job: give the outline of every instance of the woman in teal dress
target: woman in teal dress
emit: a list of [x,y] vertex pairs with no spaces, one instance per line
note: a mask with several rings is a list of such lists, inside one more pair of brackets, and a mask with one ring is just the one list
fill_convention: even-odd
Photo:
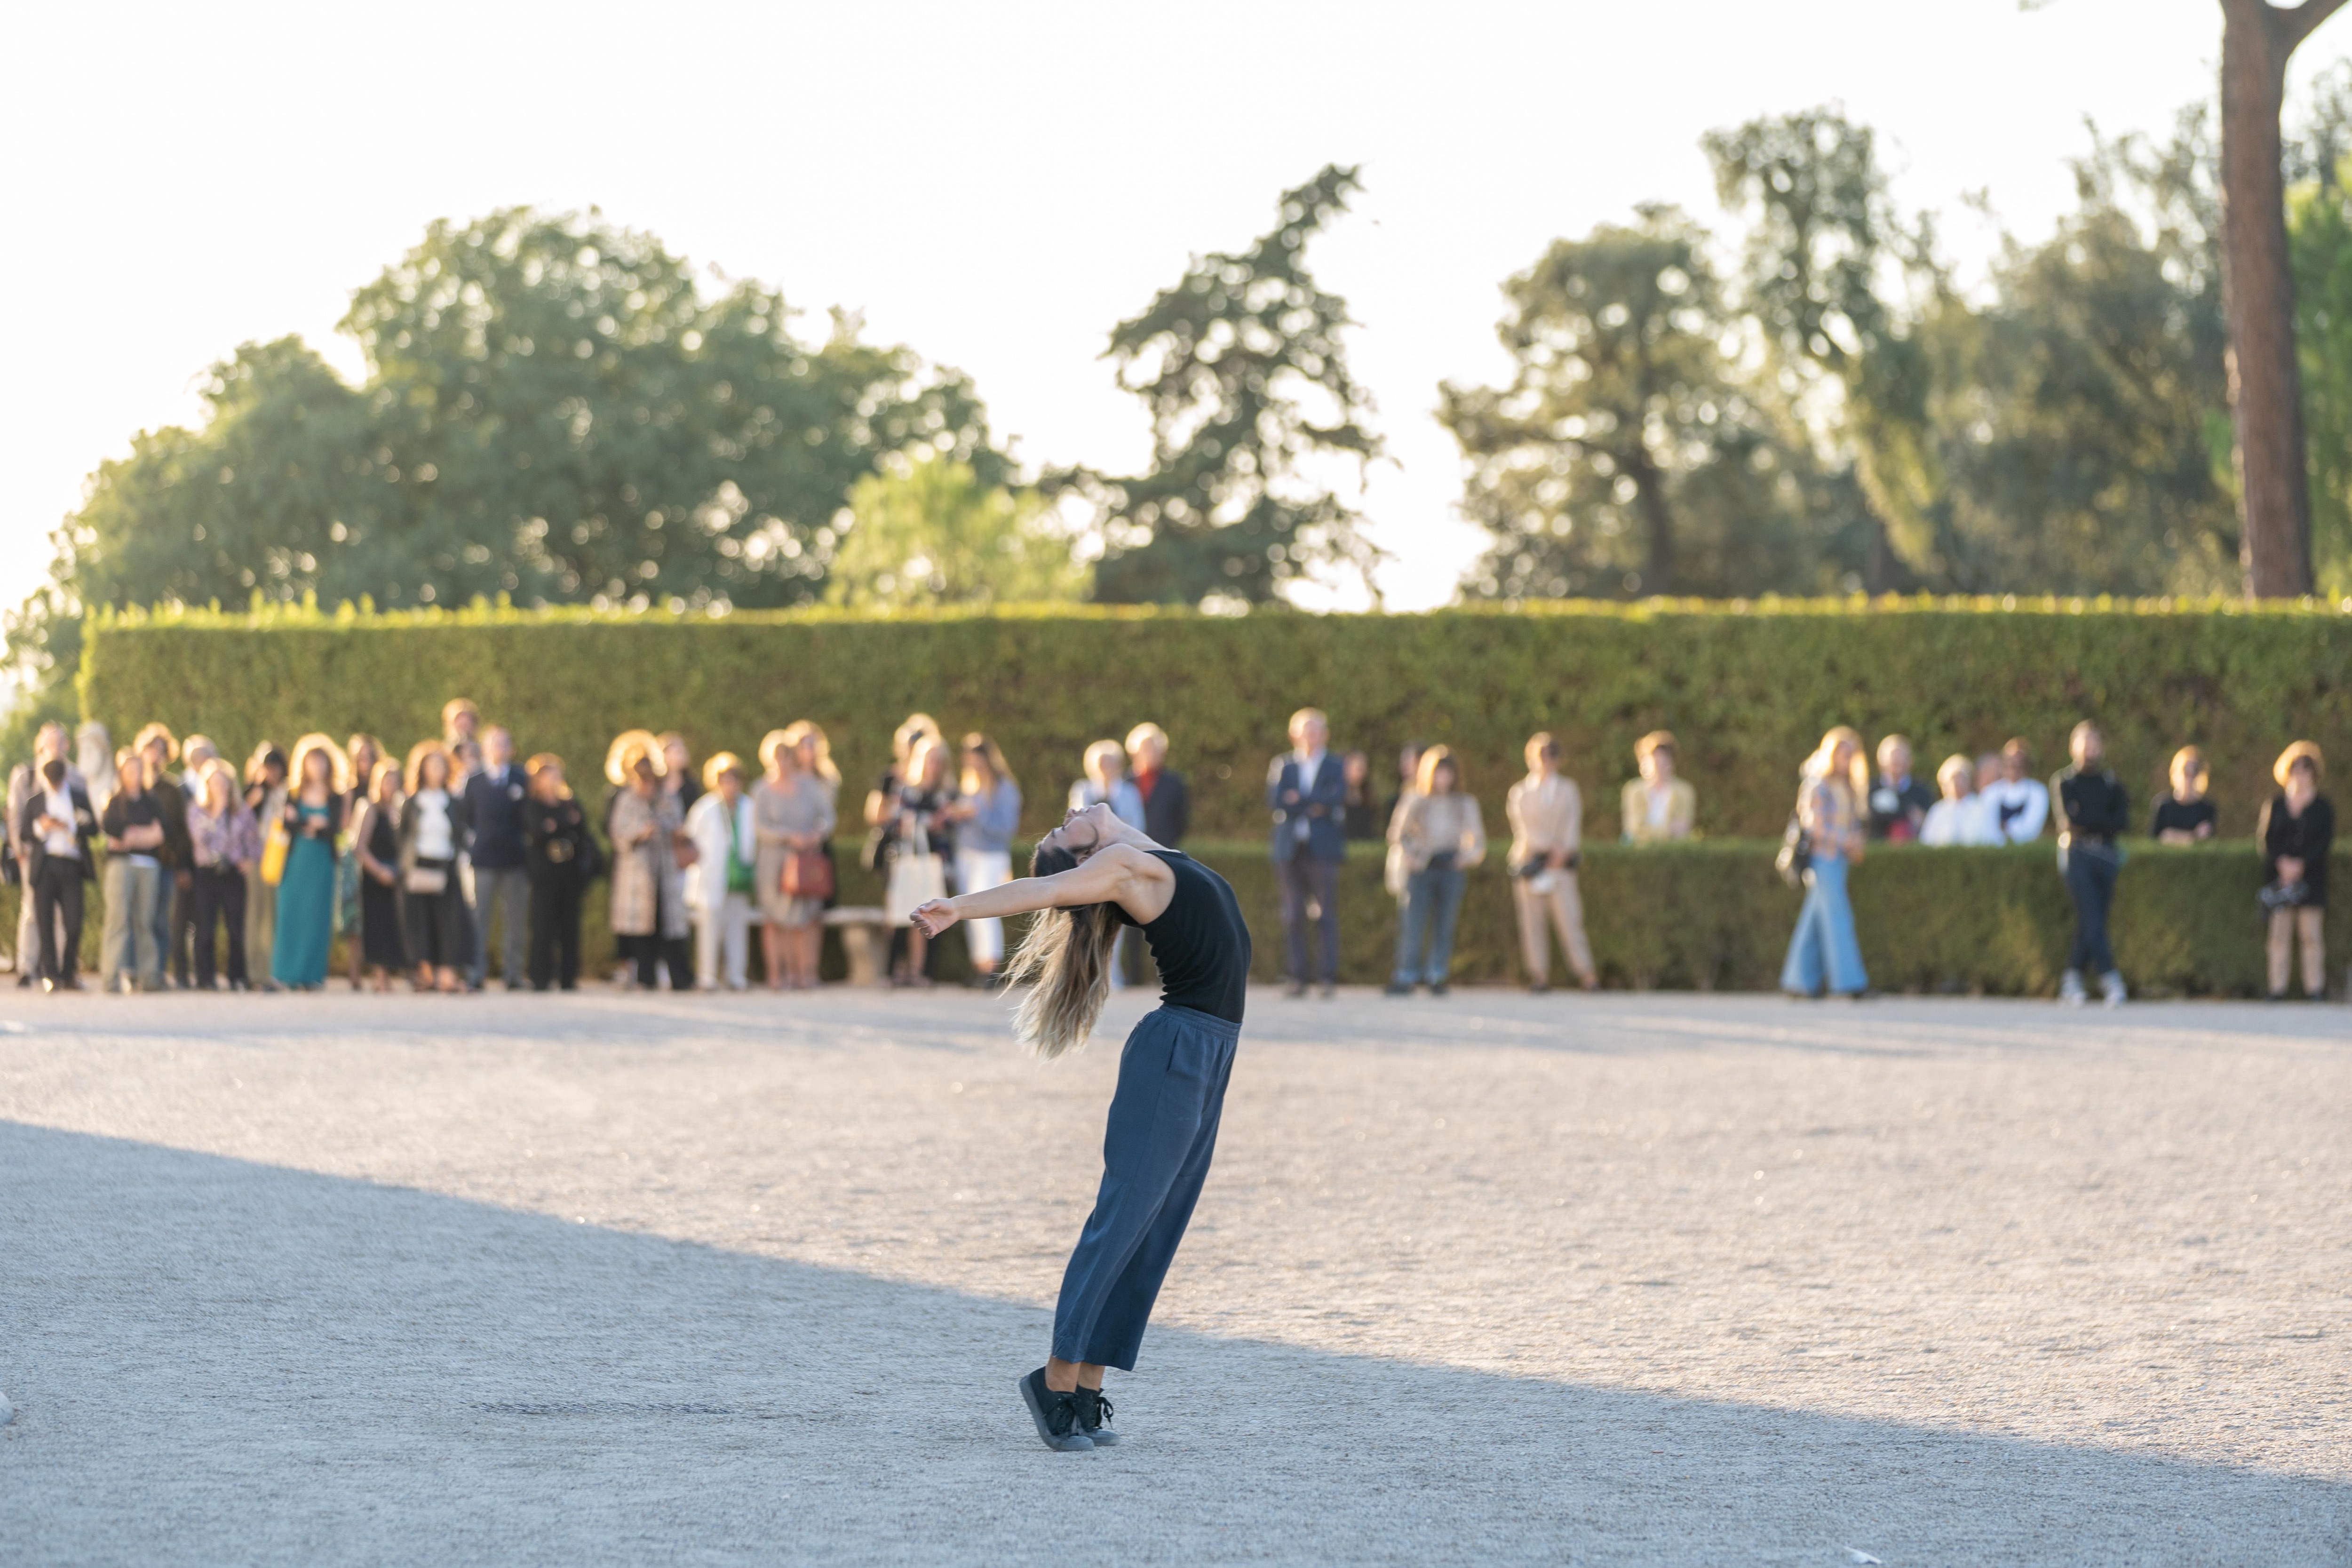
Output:
[[311,733],[296,743],[283,822],[291,841],[277,891],[275,939],[271,957],[271,977],[282,986],[313,989],[322,986],[328,973],[336,894],[338,838],[341,829],[343,777],[348,768],[341,751],[326,735]]

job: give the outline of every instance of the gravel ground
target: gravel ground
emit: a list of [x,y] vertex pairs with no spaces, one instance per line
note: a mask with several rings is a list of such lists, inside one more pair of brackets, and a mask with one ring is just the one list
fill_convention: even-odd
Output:
[[2352,1181],[2344,1012],[2193,1004],[2069,1015],[2039,1004],[1893,1001],[1822,1008],[1745,996],[1253,999],[1216,1169],[1136,1373],[1112,1383],[1128,1443],[1090,1456],[1051,1455],[1028,1432],[1012,1382],[1041,1358],[1061,1264],[1091,1196],[1118,1038],[1144,1003],[1115,1002],[1108,1044],[1047,1068],[1015,1054],[998,1004],[963,993],[734,998],[0,998],[0,1383],[16,1413],[0,1433],[0,1538],[23,1563],[2352,1563]]

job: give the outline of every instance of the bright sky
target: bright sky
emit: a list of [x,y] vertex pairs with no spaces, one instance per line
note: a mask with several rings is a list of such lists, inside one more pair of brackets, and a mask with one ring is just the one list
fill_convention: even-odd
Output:
[[[1548,244],[1659,198],[1719,219],[1697,138],[1708,128],[1833,100],[1881,132],[1906,205],[1941,209],[1953,248],[1981,258],[1993,236],[1959,201],[1984,189],[2011,229],[2032,237],[2074,204],[2063,160],[2086,149],[2085,116],[2109,132],[2167,128],[2177,107],[2212,91],[2221,19],[2215,0],[1870,0],[1350,4],[1077,5],[504,4],[48,5],[16,14],[0,168],[0,289],[16,301],[0,420],[0,597],[18,599],[47,565],[47,534],[77,503],[85,476],[140,428],[193,419],[197,377],[240,342],[299,332],[356,376],[357,352],[332,331],[351,292],[417,240],[428,221],[515,204],[602,209],[702,263],[781,286],[819,333],[828,305],[863,310],[870,334],[968,371],[1023,459],[1131,466],[1146,453],[1144,416],[1098,359],[1108,328],[1179,275],[1191,252],[1235,247],[1269,226],[1276,195],[1330,161],[1360,163],[1368,195],[1311,256],[1361,322],[1351,349],[1391,449],[1361,501],[1391,560],[1381,581],[1393,607],[1442,604],[1484,537],[1457,520],[1458,458],[1431,414],[1439,380],[1499,378],[1497,285]],[[2336,21],[2302,51],[2296,79],[2352,51],[2352,20]]]

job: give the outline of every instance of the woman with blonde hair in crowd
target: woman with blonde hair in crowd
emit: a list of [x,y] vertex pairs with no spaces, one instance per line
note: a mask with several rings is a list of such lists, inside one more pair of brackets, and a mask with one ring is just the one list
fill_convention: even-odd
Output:
[[685,829],[697,852],[685,880],[686,899],[696,930],[697,986],[705,992],[719,989],[723,951],[726,988],[740,992],[748,985],[748,947],[758,851],[752,799],[744,793],[744,765],[733,752],[722,751],[707,759],[703,770],[704,792],[686,814]]
[[1859,999],[1868,992],[1868,978],[1859,948],[1847,888],[1848,868],[1863,859],[1865,832],[1861,813],[1869,789],[1867,761],[1859,733],[1848,726],[1831,729],[1803,769],[1795,816],[1809,841],[1805,869],[1806,895],[1780,975],[1782,990],[1793,996],[1810,998],[1829,992]]
[[929,733],[917,740],[905,765],[905,775],[891,814],[883,824],[882,860],[895,921],[906,921],[904,958],[893,970],[893,984],[928,987],[932,982],[927,936],[908,917],[919,900],[909,900],[900,890],[918,877],[943,894],[955,851],[955,825],[948,811],[955,800],[955,782],[950,771],[950,753],[941,737]]
[[456,789],[456,767],[450,750],[437,740],[425,740],[411,748],[405,773],[410,789],[401,809],[398,858],[408,958],[415,969],[417,989],[454,993],[463,988],[462,971],[471,959],[471,927],[466,919],[457,860],[465,837],[464,811]]
[[2159,842],[2179,847],[2210,840],[2218,830],[2218,811],[2208,795],[2209,770],[2201,749],[2192,745],[2179,748],[2168,766],[2169,791],[2157,796],[2148,833]]
[[1417,981],[1427,985],[1433,996],[1444,996],[1450,989],[1450,964],[1455,925],[1468,870],[1482,862],[1487,842],[1476,798],[1461,790],[1460,766],[1446,745],[1432,745],[1422,752],[1412,791],[1399,805],[1389,834],[1405,861],[1406,893],[1395,968],[1386,994],[1409,996]]
[[816,985],[824,907],[834,888],[835,868],[827,848],[835,822],[834,798],[824,779],[807,770],[806,735],[796,737],[789,728],[769,732],[759,747],[764,774],[753,791],[758,893],[762,919],[762,947],[770,989],[807,989]]
[[259,827],[244,804],[234,770],[216,756],[198,770],[196,799],[191,804],[188,819],[193,864],[193,956],[195,988],[209,991],[215,987],[215,949],[225,930],[226,950],[225,981],[228,990],[246,991],[250,984],[245,942],[246,874],[260,858]]
[[2332,803],[2318,791],[2325,775],[2321,749],[2306,739],[2287,746],[2273,764],[2273,776],[2281,790],[2263,806],[2257,831],[2269,876],[2261,895],[2267,915],[2267,992],[2273,1002],[2286,998],[2292,960],[2299,947],[2305,998],[2318,1001],[2325,994],[2324,920],[2334,824]]
[[352,940],[355,972],[373,970],[376,992],[388,992],[393,976],[407,973],[410,967],[401,891],[401,827],[404,797],[403,765],[398,760],[385,756],[373,766],[351,835],[360,877],[357,927]]
[[343,792],[348,786],[348,764],[341,748],[325,734],[304,735],[292,749],[290,777],[280,820],[289,841],[277,893],[271,978],[280,986],[317,989],[326,981],[331,942],[337,843],[342,827]]
[[1981,798],[1976,792],[1976,769],[1965,755],[1956,753],[1946,758],[1936,773],[1940,797],[1928,808],[1920,829],[1919,841],[1927,847],[1961,847],[1991,845],[2002,842]]
[[938,722],[928,714],[918,712],[909,715],[893,733],[893,762],[866,799],[865,816],[869,826],[879,827],[896,811],[898,793],[908,775],[908,763],[917,746],[926,740],[940,740],[942,734]]
[[1597,990],[1598,979],[1585,930],[1579,885],[1582,807],[1579,785],[1560,770],[1560,747],[1551,732],[1538,732],[1528,740],[1524,750],[1528,772],[1507,794],[1506,808],[1512,837],[1507,860],[1529,989],[1538,994],[1549,991],[1550,935],[1555,927],[1570,967],[1585,991]]
[[1677,776],[1678,745],[1674,733],[1660,729],[1644,735],[1635,745],[1638,777],[1626,783],[1621,794],[1621,833],[1625,843],[1649,845],[1689,839],[1695,831],[1695,788]]
[[[1020,787],[997,743],[986,734],[976,731],[963,737],[960,798],[950,806],[950,815],[957,824],[955,886],[959,893],[976,892],[1003,884],[1012,878],[1011,840],[1017,831],[1023,802]],[[965,921],[966,940],[977,984],[992,984],[1003,953],[1003,921],[983,917]]]
[[799,750],[802,770],[819,782],[825,791],[828,802],[836,805],[842,778],[840,771],[833,759],[828,737],[823,728],[811,721],[803,719],[786,725],[782,733],[782,742]]
[[607,754],[607,779],[620,787],[612,807],[613,867],[610,921],[636,989],[655,990],[666,968],[673,991],[688,992],[694,984],[678,847],[684,823],[676,795],[661,788],[667,760],[656,737],[638,729],[617,736]]

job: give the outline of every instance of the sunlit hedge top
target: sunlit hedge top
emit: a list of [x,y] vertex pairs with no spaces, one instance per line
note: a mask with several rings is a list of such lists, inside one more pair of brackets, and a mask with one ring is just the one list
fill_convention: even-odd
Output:
[[473,606],[374,615],[362,606],[136,612],[92,617],[80,685],[85,711],[120,731],[152,717],[210,733],[232,750],[314,729],[373,731],[401,745],[434,729],[443,700],[462,693],[514,726],[522,746],[587,759],[620,727],[677,728],[698,749],[747,750],[771,727],[804,716],[825,725],[856,791],[882,768],[891,729],[910,710],[933,712],[949,730],[988,729],[1004,746],[1038,808],[1077,774],[1084,744],[1151,718],[1174,736],[1173,764],[1194,777],[1202,831],[1252,832],[1262,823],[1262,773],[1291,710],[1311,702],[1331,712],[1336,745],[1372,751],[1381,795],[1393,789],[1393,749],[1409,739],[1445,740],[1494,817],[1528,733],[1545,728],[1561,737],[1597,833],[1613,832],[1614,783],[1630,774],[1632,742],[1651,729],[1675,730],[1707,833],[1771,834],[1786,817],[1796,766],[1832,723],[1912,735],[1926,775],[1948,751],[1980,752],[2023,735],[2043,773],[2062,764],[2065,732],[2082,716],[2099,718],[2139,816],[2173,748],[2193,741],[2210,752],[2226,833],[2250,833],[2277,750],[2301,735],[2352,758],[2352,619],[2344,605],[2143,600],[1857,598],[1823,601],[1564,601],[1391,616],[1253,615],[1240,619],[1151,607],[1049,607],[865,615],[823,609],[704,614]]

